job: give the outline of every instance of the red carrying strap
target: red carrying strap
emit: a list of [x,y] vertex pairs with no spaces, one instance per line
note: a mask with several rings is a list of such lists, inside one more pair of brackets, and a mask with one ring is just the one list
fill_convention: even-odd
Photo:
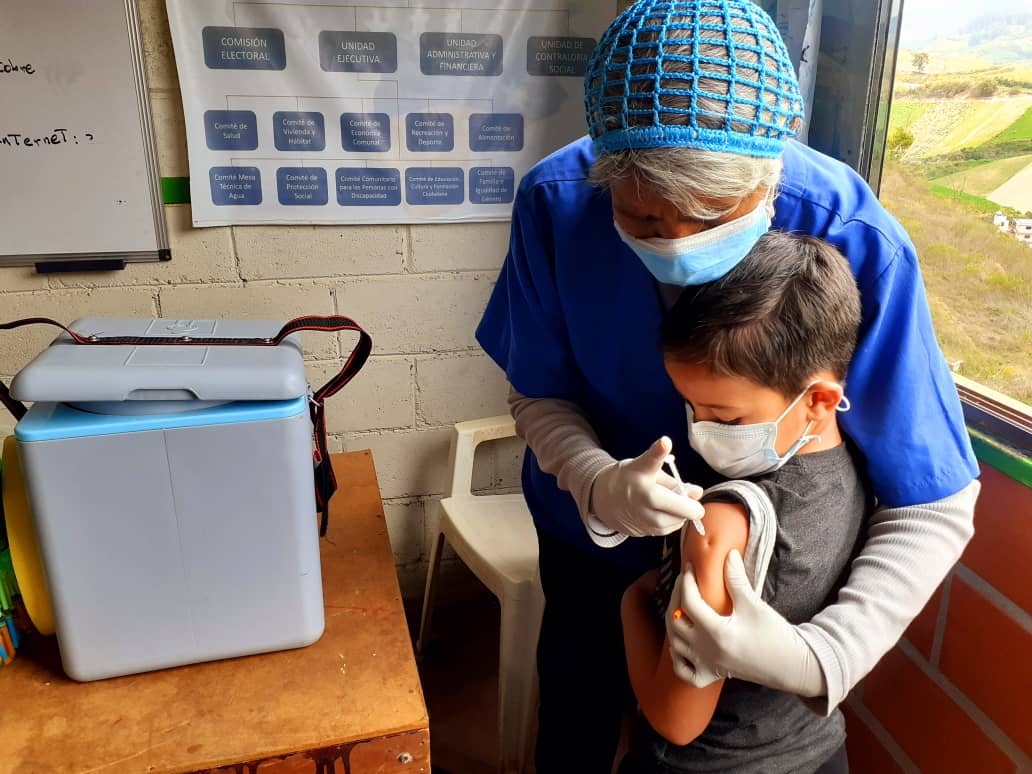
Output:
[[[311,395],[309,401],[315,447],[313,452],[316,502],[321,515],[320,535],[324,536],[327,530],[329,501],[338,486],[332,469],[326,437],[325,414],[325,399],[336,394],[361,370],[371,353],[372,339],[361,327],[350,318],[342,316],[305,316],[288,321],[273,338],[258,338],[193,337],[185,336],[147,337],[132,336],[114,337],[84,336],[49,318],[28,318],[0,324],[0,331],[40,324],[61,328],[77,345],[112,346],[153,346],[157,345],[196,346],[278,346],[291,334],[303,331],[333,332],[342,331],[353,331],[359,334],[359,340],[338,374]],[[25,415],[26,407],[10,395],[8,387],[0,380],[0,401],[18,421]]]

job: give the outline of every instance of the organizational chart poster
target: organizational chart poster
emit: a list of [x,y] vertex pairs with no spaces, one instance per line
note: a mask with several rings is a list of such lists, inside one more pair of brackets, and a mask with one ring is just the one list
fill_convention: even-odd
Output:
[[583,111],[583,77],[593,46],[616,13],[616,0],[340,0],[258,2],[223,0],[166,0],[187,124],[193,225],[320,223],[403,223],[507,220],[519,180],[537,160],[586,132]]

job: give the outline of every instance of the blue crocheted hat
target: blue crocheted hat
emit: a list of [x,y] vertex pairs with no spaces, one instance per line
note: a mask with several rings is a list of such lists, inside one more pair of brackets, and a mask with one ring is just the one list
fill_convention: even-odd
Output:
[[683,147],[761,157],[779,157],[786,140],[794,136],[793,121],[803,116],[803,102],[788,52],[774,22],[762,9],[747,0],[640,0],[617,17],[594,50],[585,78],[585,103],[589,132],[597,155],[616,150],[661,147]]

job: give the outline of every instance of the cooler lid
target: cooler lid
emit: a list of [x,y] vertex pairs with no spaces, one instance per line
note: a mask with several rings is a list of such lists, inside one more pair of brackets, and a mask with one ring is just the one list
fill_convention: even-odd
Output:
[[[239,401],[288,400],[308,394],[299,333],[290,335],[279,346],[129,345],[78,345],[63,331],[46,350],[29,363],[11,382],[11,394],[16,400],[78,403],[132,401]],[[86,318],[68,326],[83,336],[183,337],[272,338],[282,329],[283,321]]]

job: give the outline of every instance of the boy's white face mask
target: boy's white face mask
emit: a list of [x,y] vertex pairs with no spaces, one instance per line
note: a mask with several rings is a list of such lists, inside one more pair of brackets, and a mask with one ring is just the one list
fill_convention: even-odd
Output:
[[[776,452],[777,430],[779,424],[817,382],[815,381],[806,386],[775,421],[740,425],[731,425],[707,421],[694,422],[694,413],[690,404],[686,403],[689,441],[692,447],[714,471],[732,479],[747,478],[762,475],[779,469],[803,447],[821,436],[808,434],[813,424],[812,420],[807,424],[802,435],[782,456]],[[849,410],[848,400],[844,398],[839,410]]]

